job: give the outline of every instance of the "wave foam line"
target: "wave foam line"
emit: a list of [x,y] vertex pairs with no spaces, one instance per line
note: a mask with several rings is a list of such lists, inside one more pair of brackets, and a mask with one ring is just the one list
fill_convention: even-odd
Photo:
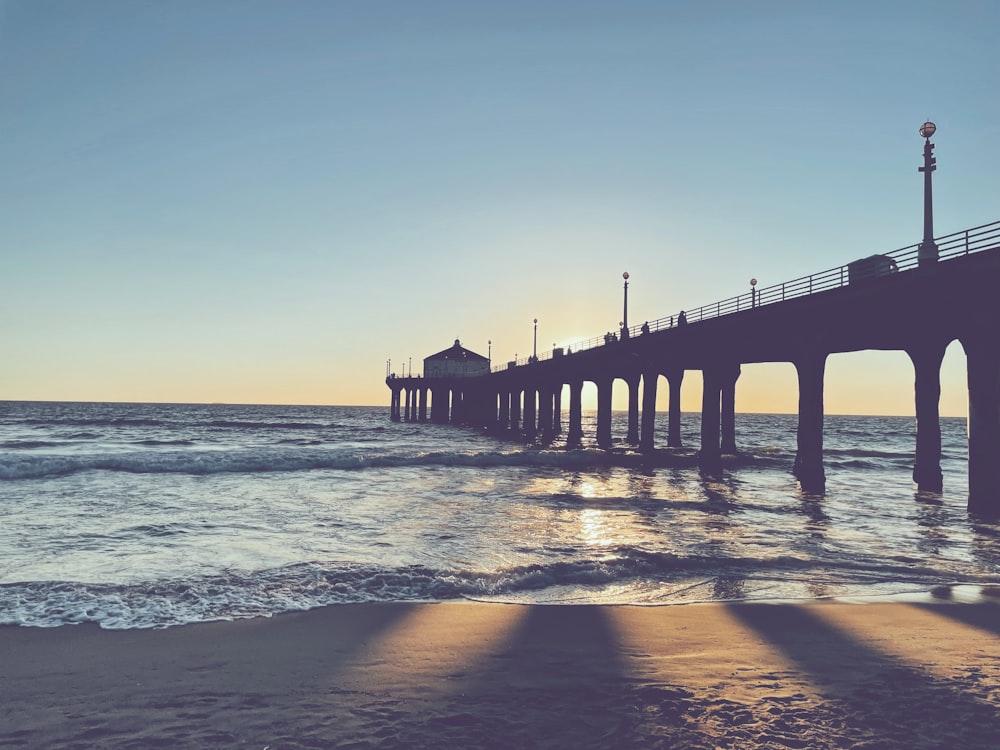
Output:
[[[212,576],[122,584],[81,583],[60,581],[0,584],[0,624],[52,627],[92,621],[107,629],[160,628],[185,623],[249,618],[336,604],[381,601],[435,601],[492,597],[524,600],[545,600],[545,589],[575,588],[581,601],[597,600],[606,589],[663,587],[667,594],[684,592],[676,587],[695,578],[703,584],[715,577],[737,577],[749,580],[785,582],[830,579],[856,586],[890,583],[904,583],[927,587],[943,583],[934,570],[903,566],[875,567],[866,571],[849,564],[843,568],[790,555],[767,560],[676,556],[625,548],[609,559],[588,559],[521,566],[492,571],[441,570],[415,565],[391,568],[349,563],[304,563],[250,573],[228,571]],[[1000,576],[982,576],[978,584],[997,584]]]
[[203,475],[222,473],[257,473],[320,470],[354,470],[407,466],[464,466],[471,467],[548,466],[579,469],[590,466],[608,465],[611,461],[602,451],[543,451],[527,450],[503,452],[364,453],[333,448],[329,450],[273,447],[228,451],[139,451],[69,455],[13,454],[0,457],[0,480],[39,479],[88,471],[101,471],[152,474],[161,473]]

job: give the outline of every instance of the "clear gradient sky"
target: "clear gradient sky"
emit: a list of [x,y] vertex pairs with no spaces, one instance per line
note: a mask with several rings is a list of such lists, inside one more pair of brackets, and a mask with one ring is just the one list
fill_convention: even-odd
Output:
[[[0,0],[0,399],[388,404],[385,370],[446,348],[456,339],[499,362],[531,352],[533,317],[545,346],[601,335],[621,319],[621,273],[630,272],[630,323],[641,322],[744,292],[752,275],[765,286],[920,241],[922,230],[921,122],[936,121],[935,225],[938,235],[1000,219],[1000,54],[1000,2],[984,1],[726,2],[360,1]],[[827,363],[828,413],[912,414],[912,369],[904,353],[835,354]],[[740,411],[796,411],[796,385],[792,365],[745,366],[737,396]],[[942,413],[965,416],[965,354],[953,343],[944,364]],[[685,378],[685,408],[699,409],[700,377]]]

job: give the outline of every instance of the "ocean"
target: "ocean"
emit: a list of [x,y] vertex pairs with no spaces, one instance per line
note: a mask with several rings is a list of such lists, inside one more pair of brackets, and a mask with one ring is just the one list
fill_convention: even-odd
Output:
[[[684,415],[684,449],[662,450],[651,461],[627,450],[624,413],[614,415],[615,449],[529,445],[447,425],[390,422],[388,407],[366,407],[0,402],[0,624],[51,627],[91,621],[110,629],[163,627],[192,622],[254,617],[349,602],[474,600],[522,603],[670,605],[704,601],[882,597],[932,592],[954,596],[994,590],[1000,582],[1000,525],[967,514],[966,420],[942,419],[944,495],[917,494],[911,480],[915,425],[913,418],[828,416],[825,423],[827,490],[823,495],[803,494],[790,472],[795,452],[795,415],[736,415],[740,457],[728,463],[720,477],[702,477],[692,459],[698,444],[699,414]],[[659,415],[657,443],[666,446],[666,415]],[[584,414],[585,434],[593,439],[595,414]]]

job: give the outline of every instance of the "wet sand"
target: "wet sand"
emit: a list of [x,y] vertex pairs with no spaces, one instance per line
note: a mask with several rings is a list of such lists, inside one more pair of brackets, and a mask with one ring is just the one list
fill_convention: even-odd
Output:
[[464,603],[344,605],[270,618],[139,631],[103,631],[89,624],[51,629],[0,627],[0,747],[9,748],[442,748],[758,748],[996,748],[1000,739],[1000,604],[894,603],[711,604],[663,607],[601,606],[518,606]]

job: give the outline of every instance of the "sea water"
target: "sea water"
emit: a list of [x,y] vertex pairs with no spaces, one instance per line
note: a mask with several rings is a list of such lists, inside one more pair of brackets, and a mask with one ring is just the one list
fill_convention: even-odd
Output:
[[[942,419],[944,494],[917,494],[911,480],[915,431],[913,418],[827,416],[825,426],[826,493],[803,494],[790,472],[795,453],[795,415],[736,415],[740,457],[729,462],[719,477],[703,476],[692,459],[698,444],[699,414],[683,415],[684,449],[664,450],[647,460],[624,445],[625,414],[614,415],[614,450],[600,450],[587,438],[579,449],[497,438],[456,426],[389,422],[388,408],[350,407],[0,402],[0,624],[51,626],[93,621],[106,628],[140,628],[266,615],[346,602],[471,599],[503,602],[672,604],[711,600],[883,596],[959,585],[988,588],[1000,583],[1000,525],[967,514],[966,420]],[[656,443],[665,447],[667,415],[658,416]],[[594,435],[594,414],[585,415],[585,433]]]

